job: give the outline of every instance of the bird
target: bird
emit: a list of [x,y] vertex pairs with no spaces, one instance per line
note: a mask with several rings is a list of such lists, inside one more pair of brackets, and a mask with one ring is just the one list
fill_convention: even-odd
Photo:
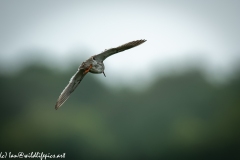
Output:
[[103,61],[110,56],[111,56],[117,53],[130,49],[139,45],[147,41],[144,39],[139,39],[141,40],[136,40],[122,45],[114,48],[107,49],[99,54],[92,56],[81,64],[78,69],[76,73],[73,75],[68,84],[62,92],[59,97],[56,103],[55,108],[56,110],[63,105],[64,102],[69,98],[70,94],[74,91],[85,76],[87,73],[102,74],[106,77],[105,72],[104,73],[105,67]]

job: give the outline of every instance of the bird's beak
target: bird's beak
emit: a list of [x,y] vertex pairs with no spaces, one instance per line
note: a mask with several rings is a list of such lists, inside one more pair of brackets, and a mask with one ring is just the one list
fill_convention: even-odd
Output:
[[105,72],[104,74],[104,70],[103,72],[103,73],[106,78]]

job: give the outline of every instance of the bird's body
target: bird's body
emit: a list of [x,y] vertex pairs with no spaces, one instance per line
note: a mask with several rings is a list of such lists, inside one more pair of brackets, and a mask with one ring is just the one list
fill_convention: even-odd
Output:
[[55,109],[57,109],[68,99],[70,95],[75,89],[87,73],[90,72],[95,74],[99,74],[103,73],[105,77],[104,69],[105,71],[105,67],[103,61],[108,57],[116,53],[121,52],[128,49],[132,48],[141,44],[145,42],[147,40],[137,40],[125,44],[115,48],[108,49],[97,55],[95,55],[91,57],[84,62],[79,66],[78,70],[73,76],[70,80],[69,83],[62,92],[57,101],[56,106],[55,104]]
[[94,61],[94,57],[91,57],[90,60],[92,63],[92,67],[89,72],[97,74],[103,73],[105,68],[104,63],[100,61],[99,62],[95,60]]

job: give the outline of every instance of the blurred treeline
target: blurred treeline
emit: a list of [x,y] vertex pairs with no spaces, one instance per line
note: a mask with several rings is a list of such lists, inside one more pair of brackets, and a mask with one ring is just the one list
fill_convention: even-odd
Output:
[[98,81],[93,74],[88,74],[64,105],[57,111],[53,108],[59,95],[67,84],[71,76],[75,73],[76,69],[63,73],[55,72],[48,68],[32,65],[14,75],[0,75],[1,100],[0,105],[0,151],[17,153],[21,151],[26,153],[35,151],[54,154],[66,153],[67,159],[162,159],[166,160],[173,159],[240,159],[240,74],[226,84],[220,85],[215,85],[206,81],[200,72],[196,70],[179,75],[170,74],[164,78],[160,78],[149,88],[141,92],[137,92],[127,88],[118,91],[107,88]]

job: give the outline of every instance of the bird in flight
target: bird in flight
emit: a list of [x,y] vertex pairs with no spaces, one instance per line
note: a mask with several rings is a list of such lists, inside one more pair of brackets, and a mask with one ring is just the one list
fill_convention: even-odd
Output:
[[71,93],[75,90],[78,85],[82,80],[87,73],[89,72],[97,74],[99,74],[103,73],[106,78],[106,76],[104,72],[105,67],[103,61],[110,56],[117,53],[137,46],[145,42],[147,40],[137,40],[135,41],[134,41],[127,43],[115,48],[108,49],[99,54],[93,56],[88,59],[80,65],[77,71],[70,80],[69,83],[62,92],[59,97],[56,103],[55,107],[56,111],[69,97]]

